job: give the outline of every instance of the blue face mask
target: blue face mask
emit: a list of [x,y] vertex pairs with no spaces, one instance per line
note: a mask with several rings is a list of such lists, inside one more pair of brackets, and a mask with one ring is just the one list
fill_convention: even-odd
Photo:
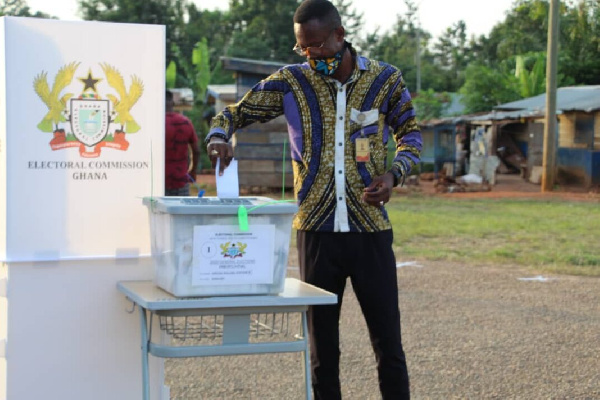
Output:
[[308,60],[309,64],[314,71],[325,76],[330,76],[334,74],[338,69],[343,57],[344,52],[346,47],[344,46],[339,52],[335,53],[333,57],[319,58],[309,58]]

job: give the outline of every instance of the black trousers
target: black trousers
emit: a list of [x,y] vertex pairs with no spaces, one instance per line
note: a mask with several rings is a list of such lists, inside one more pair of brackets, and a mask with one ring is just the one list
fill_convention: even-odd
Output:
[[400,317],[395,257],[392,247],[393,234],[391,230],[375,233],[325,233],[302,231],[297,231],[297,243],[301,277],[303,281],[337,294],[339,303],[335,305],[311,306],[308,311],[308,323],[314,399],[332,400],[341,399],[339,372],[340,351],[339,346],[339,321],[342,299],[347,279],[349,277],[368,327],[371,343],[376,357],[380,390],[384,400],[393,399],[410,399],[410,393],[407,367],[401,340]]

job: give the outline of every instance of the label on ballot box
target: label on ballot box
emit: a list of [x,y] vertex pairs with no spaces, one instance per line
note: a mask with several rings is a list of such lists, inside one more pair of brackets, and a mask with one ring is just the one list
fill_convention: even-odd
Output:
[[[297,205],[264,197],[245,197],[229,199],[214,197],[195,198],[191,197],[156,197],[143,199],[148,208],[150,219],[152,249],[155,271],[154,281],[158,287],[178,297],[203,296],[227,296],[277,294],[282,292],[285,281],[293,216],[297,209]],[[247,220],[243,226],[239,219],[242,208],[245,212]]]
[[264,284],[273,284],[273,260],[275,237],[275,225],[253,225],[249,231],[241,232],[237,226],[194,226],[193,238],[192,285]]

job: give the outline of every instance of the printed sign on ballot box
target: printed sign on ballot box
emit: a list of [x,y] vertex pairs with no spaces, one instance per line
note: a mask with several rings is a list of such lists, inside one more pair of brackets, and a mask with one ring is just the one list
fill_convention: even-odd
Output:
[[262,284],[273,284],[273,263],[275,231],[275,225],[253,225],[249,231],[240,231],[238,227],[233,225],[217,226],[206,225],[194,227],[192,274],[192,285],[199,285]]

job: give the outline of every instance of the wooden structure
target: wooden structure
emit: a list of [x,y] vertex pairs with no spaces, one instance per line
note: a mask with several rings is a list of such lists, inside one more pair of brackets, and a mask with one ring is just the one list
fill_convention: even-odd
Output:
[[449,163],[453,166],[451,171],[446,171],[446,174],[455,176],[456,171],[455,165],[458,159],[457,154],[461,149],[457,149],[457,135],[460,130],[460,121],[456,119],[445,119],[425,122],[420,125],[423,142],[423,149],[421,155],[421,162],[433,164],[434,172],[437,176],[444,166]]
[[[556,170],[558,183],[578,183],[587,188],[596,185],[600,185],[600,86],[560,87],[557,92],[557,111],[558,117]],[[543,117],[545,110],[545,94],[498,106],[495,110],[511,112],[515,110],[535,112]],[[543,128],[543,119],[533,120]]]
[[558,180],[572,180],[583,183],[587,187],[594,185],[600,185],[600,111],[596,110],[594,113],[580,112],[570,112],[559,116],[559,139],[557,156],[558,176]]
[[236,84],[216,84],[214,85],[208,85],[206,92],[205,102],[213,108],[213,112],[217,110],[220,111],[227,105],[235,103],[237,98],[236,88]]
[[[238,161],[239,181],[241,187],[251,187],[255,186],[273,188],[293,188],[293,175],[289,145],[289,135],[287,129],[287,123],[284,117],[280,116],[272,121],[265,123],[256,123],[236,132],[233,144],[235,149],[235,157]],[[240,100],[246,92],[259,82],[285,65],[281,63],[226,57],[222,57],[223,67],[228,70],[234,71],[236,78],[236,101]]]
[[[454,176],[464,173],[464,161],[465,153],[464,144],[467,132],[465,130],[467,116],[456,116],[464,113],[464,107],[461,100],[461,95],[454,93],[448,93],[447,99],[441,117],[438,119],[424,120],[419,122],[423,143],[423,148],[421,154],[421,163],[432,164],[434,169],[435,177],[446,166],[446,174]],[[419,93],[414,93],[413,99],[419,98]],[[419,111],[417,107],[417,118],[419,115]]]
[[192,88],[170,88],[169,90],[173,95],[174,107],[174,111],[181,113],[185,111],[191,111],[193,108],[194,98],[194,94]]
[[[470,117],[468,123],[471,134],[470,139],[470,164],[474,165],[480,162],[480,157],[497,157],[499,161],[498,171],[502,173],[519,172],[524,179],[539,183],[536,178],[538,170],[542,168],[543,156],[543,114],[535,111],[521,110],[510,112],[496,112]],[[532,171],[536,172],[532,178]]]

